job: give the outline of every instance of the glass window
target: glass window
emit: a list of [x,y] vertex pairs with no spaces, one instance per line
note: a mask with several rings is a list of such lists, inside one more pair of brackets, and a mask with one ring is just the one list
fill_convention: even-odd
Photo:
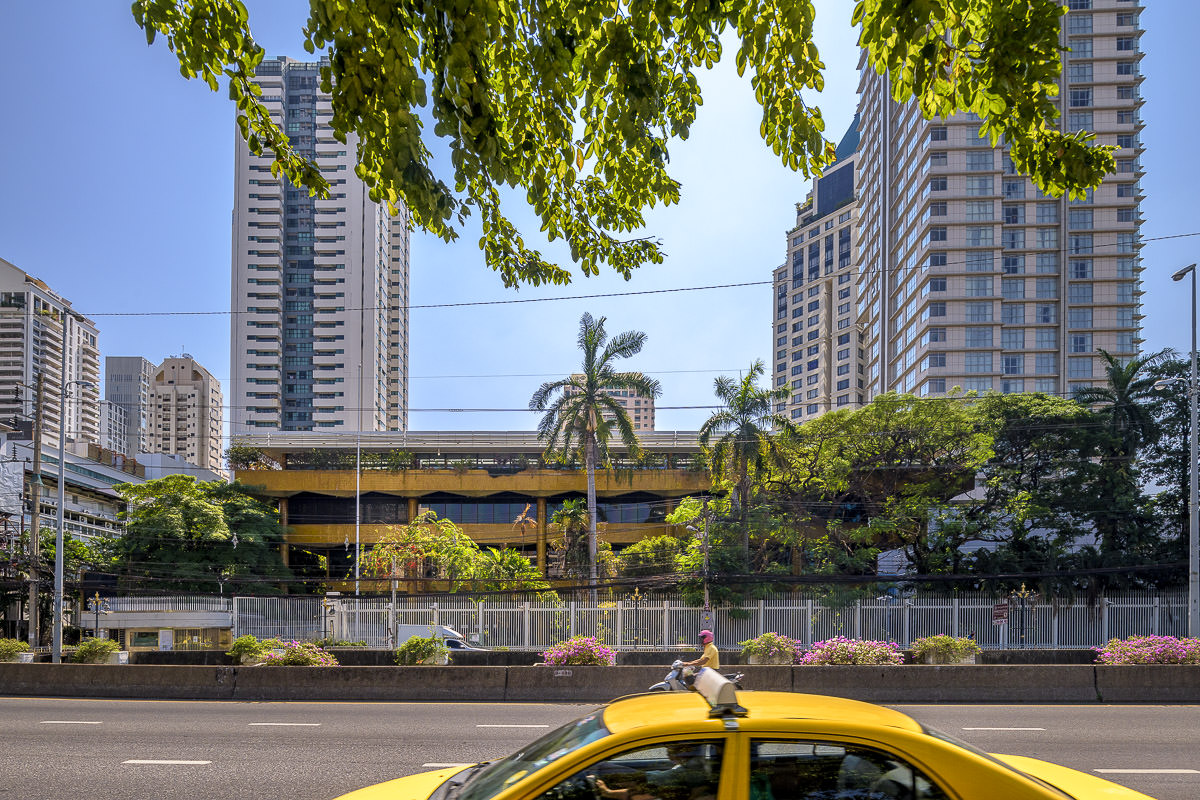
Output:
[[1053,329],[1038,329],[1036,332],[1035,343],[1036,349],[1057,349],[1057,332]]
[[1093,320],[1092,308],[1073,308],[1068,310],[1068,327],[1071,329],[1091,328]]
[[1037,203],[1037,209],[1036,220],[1038,224],[1056,224],[1058,221],[1058,204],[1053,202],[1045,203]]
[[1058,280],[1054,278],[1038,278],[1036,282],[1036,297],[1039,299],[1057,299],[1058,295]]
[[965,329],[965,346],[968,348],[976,348],[991,347],[993,339],[992,334],[992,328],[985,326],[967,326]]
[[966,308],[965,319],[972,322],[979,321],[992,321],[992,302],[966,302]]
[[459,800],[484,800],[491,797],[519,778],[543,767],[561,757],[607,736],[609,732],[603,724],[603,712],[598,711],[580,720],[568,724],[546,735],[512,755],[487,765],[477,774],[472,777],[457,796]]
[[934,126],[930,128],[930,141],[933,142],[947,141],[948,137],[948,130],[946,126]]
[[1092,371],[1093,359],[1089,357],[1073,357],[1068,359],[1068,376],[1072,378],[1085,378],[1092,377]]
[[992,272],[994,264],[992,251],[967,251],[965,259],[966,271],[971,272]]
[[966,287],[966,295],[970,297],[984,297],[993,295],[993,281],[991,277],[969,277],[965,279]]
[[1069,349],[1071,353],[1081,353],[1086,354],[1092,352],[1092,333],[1074,333],[1069,336]]
[[1083,34],[1092,32],[1092,16],[1089,14],[1068,14],[1067,19],[1067,28],[1069,34]]
[[1079,39],[1070,39],[1069,44],[1071,50],[1070,59],[1089,59],[1093,57],[1093,43],[1091,38],[1081,38]]
[[1068,298],[1070,303],[1075,304],[1089,304],[1093,302],[1093,285],[1089,283],[1072,283],[1068,289]]
[[993,181],[992,176],[969,176],[966,180],[967,196],[987,196],[993,194]]
[[992,364],[993,360],[991,352],[969,352],[964,355],[964,371],[969,374],[976,373],[987,373],[992,371]]
[[1021,328],[1006,328],[1002,330],[1002,348],[1008,350],[1021,350],[1025,349],[1025,329]]
[[993,228],[990,226],[967,226],[965,242],[966,246],[975,247],[989,247],[993,245]]
[[994,167],[993,151],[989,150],[983,150],[981,151],[970,151],[966,153],[966,167],[967,171],[991,171]]
[[612,797],[629,799],[643,797],[715,800],[720,776],[723,741],[676,741],[643,747],[614,756],[588,766],[558,784],[540,796],[546,800],[572,798]]
[[992,201],[967,201],[966,206],[966,216],[969,221],[989,221],[993,219],[993,205]]
[[1004,324],[1023,324],[1025,321],[1025,306],[1021,304],[1008,303],[1004,303],[1001,307],[1002,314],[1001,319]]
[[[916,768],[890,754],[863,747],[803,740],[753,740],[751,744],[749,786],[736,793],[738,797],[772,797],[782,800],[793,798],[844,798],[848,800],[948,800],[947,795]],[[926,382],[926,392],[945,392],[943,379],[939,389],[935,380]]]
[[1013,205],[1003,205],[1003,222],[1006,224],[1023,224],[1025,221],[1025,210],[1024,205],[1018,204]]
[[1009,299],[1017,299],[1024,298],[1025,294],[1025,283],[1024,279],[1018,278],[1006,278],[1002,280],[1002,297]]

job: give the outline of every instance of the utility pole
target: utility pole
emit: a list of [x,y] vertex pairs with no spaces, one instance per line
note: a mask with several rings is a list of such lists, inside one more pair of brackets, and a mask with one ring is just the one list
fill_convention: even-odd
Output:
[[29,545],[30,566],[29,571],[29,593],[28,612],[29,622],[28,639],[31,649],[37,648],[39,641],[39,630],[38,609],[40,572],[38,568],[40,561],[40,516],[42,453],[42,426],[44,391],[44,376],[39,372],[36,382],[33,428],[33,459],[32,476],[30,480],[31,508],[31,519]]

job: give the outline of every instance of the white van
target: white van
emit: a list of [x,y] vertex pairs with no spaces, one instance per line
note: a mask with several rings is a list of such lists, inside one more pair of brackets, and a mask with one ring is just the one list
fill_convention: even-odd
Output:
[[454,629],[443,625],[397,624],[396,647],[402,646],[408,639],[415,637],[429,637],[432,630],[432,635],[443,640],[444,644],[453,650],[468,650],[481,649],[470,644],[463,635]]

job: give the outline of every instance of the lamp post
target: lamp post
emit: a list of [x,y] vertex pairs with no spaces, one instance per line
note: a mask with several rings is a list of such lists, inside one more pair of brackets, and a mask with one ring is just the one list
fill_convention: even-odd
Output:
[[1188,636],[1192,638],[1200,637],[1200,507],[1200,470],[1197,463],[1198,414],[1197,405],[1197,393],[1200,388],[1197,383],[1197,290],[1196,263],[1192,263],[1172,274],[1172,280],[1178,282],[1190,273],[1191,279],[1191,335],[1190,376],[1188,387],[1190,422],[1189,429],[1189,470],[1190,478],[1188,556]]
[[64,556],[65,461],[66,415],[67,390],[73,385],[83,385],[94,386],[93,381],[83,380],[66,381],[66,331],[64,325],[60,387],[58,446],[57,515],[52,631],[52,663],[61,663],[63,622]]

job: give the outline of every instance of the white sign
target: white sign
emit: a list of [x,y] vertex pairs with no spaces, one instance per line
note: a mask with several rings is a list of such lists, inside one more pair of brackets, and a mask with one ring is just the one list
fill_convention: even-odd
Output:
[[159,629],[158,634],[158,651],[171,651],[173,648],[173,629]]

